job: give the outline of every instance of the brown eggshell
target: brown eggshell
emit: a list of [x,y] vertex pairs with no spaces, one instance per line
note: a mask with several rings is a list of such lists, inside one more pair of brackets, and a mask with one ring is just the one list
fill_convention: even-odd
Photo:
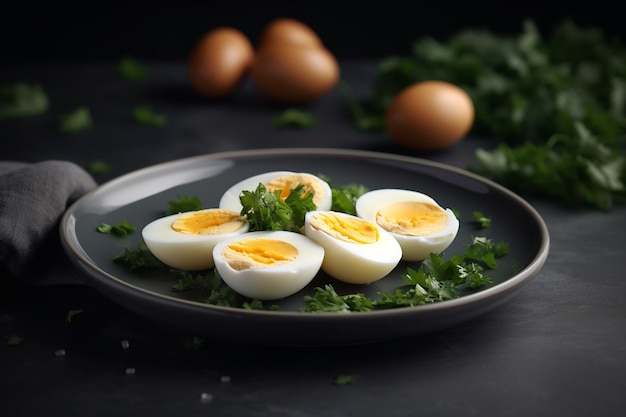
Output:
[[325,47],[305,47],[301,45],[281,43],[270,43],[257,50],[250,74],[254,83],[261,93],[273,101],[292,104],[307,103],[319,98],[333,88],[338,83],[340,72],[337,60]]
[[233,91],[242,81],[247,74],[254,59],[254,50],[251,42],[241,31],[228,27],[219,27],[208,32],[198,40],[192,49],[188,62],[188,76],[193,90],[204,96],[216,98],[225,96]]
[[409,86],[398,93],[390,103],[385,114],[385,121],[387,132],[395,142],[408,148],[423,151],[432,151],[445,149],[460,141],[470,130],[473,124],[475,113],[473,103],[469,95],[459,87],[446,81],[422,81]]
[[323,47],[321,40],[314,30],[304,23],[298,20],[290,18],[278,18],[267,24],[263,29],[259,37],[257,48],[261,48],[265,45],[270,44],[286,43],[306,46]]

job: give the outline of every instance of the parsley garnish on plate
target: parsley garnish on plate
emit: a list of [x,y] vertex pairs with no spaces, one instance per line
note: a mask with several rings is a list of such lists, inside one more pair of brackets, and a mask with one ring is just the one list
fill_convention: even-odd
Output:
[[103,234],[112,234],[117,236],[122,237],[135,232],[137,228],[127,221],[124,221],[120,223],[113,225],[106,223],[102,223],[97,227],[97,231]]
[[315,313],[330,313],[363,312],[386,309],[416,306],[453,299],[459,297],[459,289],[466,284],[469,289],[476,289],[493,284],[492,279],[483,273],[485,268],[496,269],[496,258],[502,257],[508,253],[508,246],[505,242],[493,243],[490,239],[483,237],[474,237],[471,244],[466,245],[466,252],[460,255],[456,254],[445,261],[443,253],[439,254],[433,254],[420,265],[419,269],[407,268],[407,272],[401,277],[408,284],[408,288],[399,288],[393,293],[379,292],[380,299],[372,299],[361,293],[339,295],[331,284],[326,284],[324,288],[316,287],[313,296],[304,296],[305,304],[300,311]]
[[178,195],[176,200],[168,200],[168,209],[165,215],[170,215],[190,211],[194,211],[202,209],[202,204],[200,200],[197,196],[192,196]]
[[240,200],[243,207],[241,211],[241,215],[246,215],[250,226],[250,231],[269,230],[281,230],[299,232],[304,225],[304,221],[306,213],[316,209],[316,205],[313,201],[313,193],[306,190],[305,186],[301,184],[292,189],[287,198],[283,200],[280,198],[281,190],[269,191],[261,182],[254,191],[244,190],[240,196]]

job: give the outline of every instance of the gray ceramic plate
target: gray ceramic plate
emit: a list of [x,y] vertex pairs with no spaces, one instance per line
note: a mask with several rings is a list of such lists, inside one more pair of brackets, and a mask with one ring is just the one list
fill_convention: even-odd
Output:
[[[545,223],[533,207],[517,195],[493,182],[461,169],[421,159],[366,151],[327,149],[267,149],[213,154],[189,158],[161,164],[130,173],[102,185],[83,197],[67,210],[61,222],[61,237],[66,252],[91,283],[106,296],[137,314],[199,337],[235,342],[283,345],[323,345],[364,343],[431,332],[472,319],[504,303],[539,272],[549,253],[549,235]],[[126,248],[135,249],[141,237],[139,232],[122,239],[96,232],[99,223],[116,224],[126,220],[140,229],[151,220],[164,215],[170,201],[182,196],[197,196],[205,207],[216,207],[224,190],[240,180],[253,175],[273,170],[287,170],[323,174],[331,178],[334,185],[361,184],[371,189],[400,188],[416,190],[430,195],[442,205],[453,209],[460,215],[461,225],[456,239],[444,254],[462,253],[473,235],[509,242],[510,253],[499,260],[497,269],[489,272],[495,284],[478,292],[465,291],[458,299],[421,306],[360,313],[302,313],[297,310],[304,304],[303,296],[313,293],[315,287],[331,282],[339,294],[359,292],[375,298],[379,291],[392,292],[404,284],[400,276],[408,266],[416,268],[419,264],[402,263],[384,279],[367,286],[353,286],[340,283],[321,273],[302,291],[277,303],[281,308],[277,311],[252,310],[204,304],[202,293],[172,291],[177,279],[171,272],[134,273],[111,260]],[[490,228],[478,230],[474,224],[473,211],[480,211],[493,220]]]

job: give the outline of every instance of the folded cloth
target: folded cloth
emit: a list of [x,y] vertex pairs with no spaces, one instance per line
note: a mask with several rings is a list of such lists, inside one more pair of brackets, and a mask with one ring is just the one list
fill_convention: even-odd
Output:
[[60,219],[67,208],[80,197],[96,186],[96,182],[83,168],[69,161],[51,160],[37,163],[30,163],[7,161],[0,161],[0,271],[24,283],[40,285],[63,284],[82,284],[82,279],[70,264],[62,249],[59,234]]

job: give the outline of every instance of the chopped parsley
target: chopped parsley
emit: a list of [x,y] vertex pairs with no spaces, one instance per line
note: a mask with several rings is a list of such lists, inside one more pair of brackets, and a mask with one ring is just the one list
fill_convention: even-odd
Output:
[[305,304],[300,311],[316,313],[365,312],[386,309],[416,306],[453,299],[459,297],[459,289],[466,284],[469,289],[476,289],[493,284],[492,278],[482,273],[485,268],[496,269],[496,259],[508,253],[508,246],[505,242],[495,243],[484,237],[474,237],[471,244],[467,245],[465,254],[460,255],[456,254],[446,261],[443,254],[433,254],[420,265],[419,269],[407,268],[407,272],[402,277],[405,282],[410,285],[408,289],[400,288],[393,293],[379,292],[380,299],[369,298],[361,293],[339,295],[331,284],[326,284],[323,288],[319,287],[315,288],[314,295],[304,297]]
[[356,377],[351,375],[339,375],[334,378],[334,384],[337,385],[342,386],[352,384],[356,382]]
[[485,216],[482,212],[478,211],[473,211],[473,216],[477,225],[481,228],[487,228],[489,227],[491,223],[491,219]]
[[23,338],[14,334],[12,334],[8,339],[6,343],[7,345],[14,346],[21,344],[23,342]]
[[293,128],[308,129],[316,126],[317,122],[314,116],[309,113],[296,108],[288,108],[273,120],[272,125],[276,128]]
[[81,106],[71,112],[61,115],[59,122],[59,131],[67,133],[76,133],[90,129],[93,125],[93,119],[90,110],[85,106]]
[[76,317],[80,316],[84,313],[84,309],[76,309],[74,310],[70,310],[67,315],[66,318],[66,324],[68,325],[72,324]]
[[292,189],[289,195],[283,200],[280,198],[281,194],[281,190],[269,191],[261,182],[254,191],[245,190],[241,192],[240,201],[243,207],[240,214],[247,216],[247,220],[250,226],[250,231],[269,230],[281,230],[299,232],[304,225],[305,216],[308,211],[316,210],[316,206],[313,200],[313,192],[307,192],[305,185],[300,184]]
[[136,231],[136,227],[131,224],[127,221],[124,221],[115,225],[111,225],[106,223],[102,223],[97,227],[97,231],[103,234],[112,234],[121,237],[134,233]]
[[176,200],[168,200],[168,209],[165,215],[170,215],[190,211],[194,211],[202,209],[202,204],[200,200],[197,196],[190,196],[178,195]]
[[138,245],[138,249],[132,250],[125,248],[123,253],[116,255],[113,259],[114,262],[122,264],[129,268],[130,272],[137,272],[153,268],[163,268],[166,266],[154,256],[149,250],[142,240]]
[[47,95],[43,89],[38,85],[20,82],[12,84],[0,86],[0,121],[13,118],[34,116],[42,114],[48,110],[49,104],[49,100]]
[[138,124],[146,126],[160,127],[166,124],[167,119],[165,115],[155,113],[151,106],[144,105],[133,108],[133,120]]
[[149,78],[149,73],[145,66],[139,61],[130,57],[126,57],[121,59],[118,65],[118,73],[121,78],[128,81],[143,81]]
[[100,160],[95,160],[90,163],[87,167],[88,172],[92,174],[104,174],[109,173],[113,171],[113,167],[112,165]]

